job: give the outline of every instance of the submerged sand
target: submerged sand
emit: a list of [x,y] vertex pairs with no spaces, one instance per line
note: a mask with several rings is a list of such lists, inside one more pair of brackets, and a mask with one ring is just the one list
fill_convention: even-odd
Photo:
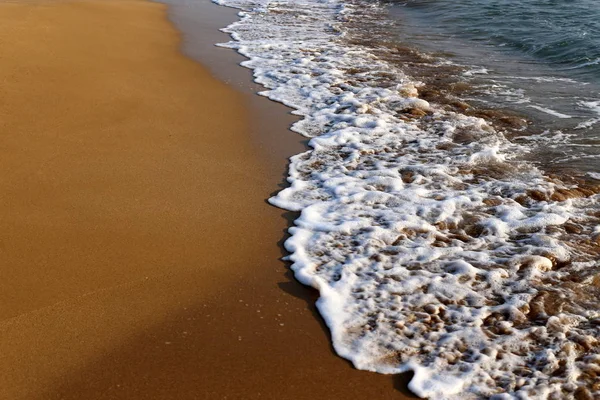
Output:
[[359,398],[400,398],[404,380],[357,371],[332,353],[326,331],[314,313],[312,292],[291,279],[276,244],[282,239],[288,221],[264,200],[276,189],[283,173],[283,160],[264,161],[250,131],[250,117],[243,96],[210,76],[204,68],[179,53],[179,35],[165,18],[165,7],[149,1],[40,1],[0,3],[0,291],[0,399],[148,399]]

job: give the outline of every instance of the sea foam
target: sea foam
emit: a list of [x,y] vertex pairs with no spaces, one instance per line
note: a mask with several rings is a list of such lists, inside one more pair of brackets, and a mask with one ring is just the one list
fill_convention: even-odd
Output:
[[417,97],[421,86],[397,68],[376,57],[367,45],[351,44],[344,25],[363,16],[370,6],[332,0],[257,1],[241,0],[217,0],[219,4],[240,8],[240,20],[226,28],[234,40],[221,46],[233,48],[250,59],[242,64],[254,71],[255,80],[267,89],[260,94],[290,106],[302,118],[292,129],[310,138],[310,150],[291,158],[287,188],[269,201],[282,209],[301,212],[285,244],[297,279],[321,292],[317,305],[330,330],[335,351],[361,369],[386,373],[415,372],[409,386],[418,396],[441,399],[494,397],[500,399],[569,398],[600,395],[600,356],[597,343],[600,315],[597,302],[600,281],[597,243],[600,223],[595,192],[547,175],[518,157],[529,149],[512,143],[485,120],[448,111]]

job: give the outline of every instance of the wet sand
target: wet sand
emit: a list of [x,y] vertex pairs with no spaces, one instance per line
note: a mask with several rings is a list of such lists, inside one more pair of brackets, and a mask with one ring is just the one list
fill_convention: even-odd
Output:
[[[0,3],[0,283],[0,399],[151,399],[360,398],[403,398],[404,379],[358,371],[332,353],[327,332],[314,310],[315,293],[294,281],[282,261],[279,245],[289,224],[285,214],[264,202],[282,181],[286,157],[303,149],[300,138],[283,131],[291,119],[280,106],[261,98],[237,91],[213,78],[205,68],[179,53],[181,37],[166,18],[165,5],[138,0],[108,1],[39,1]],[[238,81],[248,75],[239,67]],[[205,14],[220,12],[208,6]]]

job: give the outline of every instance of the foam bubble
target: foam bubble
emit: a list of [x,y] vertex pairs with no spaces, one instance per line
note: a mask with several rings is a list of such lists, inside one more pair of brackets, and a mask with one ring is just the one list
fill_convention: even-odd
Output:
[[597,375],[600,371],[597,341],[600,315],[597,305],[600,283],[596,226],[600,225],[595,192],[546,176],[533,165],[517,160],[528,149],[510,142],[483,119],[454,113],[418,98],[418,84],[395,67],[378,58],[366,45],[351,44],[344,24],[365,16],[365,8],[334,0],[257,1],[219,0],[220,4],[241,8],[241,20],[226,28],[234,40],[226,45],[250,58],[242,64],[254,71],[255,80],[267,88],[260,94],[288,105],[302,118],[292,129],[310,138],[310,151],[292,157],[288,180],[291,185],[269,201],[278,207],[301,212],[285,244],[297,279],[321,292],[317,305],[331,331],[333,344],[338,354],[352,361],[357,368],[385,373],[416,372],[409,387],[420,396],[439,399],[492,397],[501,398],[572,398],[576,395],[600,395]]

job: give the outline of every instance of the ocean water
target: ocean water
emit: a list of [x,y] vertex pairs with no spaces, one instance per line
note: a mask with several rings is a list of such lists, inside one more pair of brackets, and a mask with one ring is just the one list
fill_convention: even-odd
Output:
[[[513,34],[505,17],[515,28],[524,29],[523,12],[507,2],[463,2],[459,5],[444,1],[378,2],[355,0],[215,0],[220,4],[240,9],[240,20],[226,28],[233,40],[220,46],[234,48],[249,59],[242,64],[253,71],[255,80],[266,88],[260,94],[290,106],[301,119],[291,129],[310,138],[310,150],[291,158],[288,180],[291,185],[269,200],[273,205],[300,213],[285,244],[297,279],[321,292],[317,305],[330,330],[337,354],[352,361],[357,368],[385,373],[414,372],[409,388],[420,396],[438,399],[547,399],[592,398],[600,395],[600,304],[600,185],[595,138],[599,116],[594,63],[550,60],[561,50],[540,51],[522,34]],[[498,32],[482,37],[472,26],[485,30],[494,23]],[[495,20],[476,7],[487,6],[500,16]],[[593,60],[594,38],[582,50]],[[527,45],[514,44],[507,37],[515,37]],[[562,3],[539,2],[540,7]]]
[[530,123],[529,128],[537,133],[568,135],[569,140],[559,146],[550,142],[531,158],[546,168],[575,168],[592,172],[600,169],[598,151],[600,140],[600,3],[591,0],[569,1],[530,0],[518,2],[499,0],[442,1],[415,0],[391,2],[383,18],[388,20],[386,36],[392,41],[409,44],[428,53],[443,53],[441,57],[471,69],[462,79],[473,86],[470,95],[465,95],[474,107],[509,111],[524,116]]
[[594,0],[561,1],[557,0],[526,0],[519,2],[504,0],[468,0],[459,2],[444,0],[398,0],[391,3],[396,9],[391,11],[392,18],[403,20],[404,28],[417,26],[421,29],[428,29],[423,34],[455,36],[473,41],[475,46],[489,46],[524,55],[529,62],[548,65],[573,77],[597,83],[600,78],[600,38],[597,34],[600,30],[600,5]]

